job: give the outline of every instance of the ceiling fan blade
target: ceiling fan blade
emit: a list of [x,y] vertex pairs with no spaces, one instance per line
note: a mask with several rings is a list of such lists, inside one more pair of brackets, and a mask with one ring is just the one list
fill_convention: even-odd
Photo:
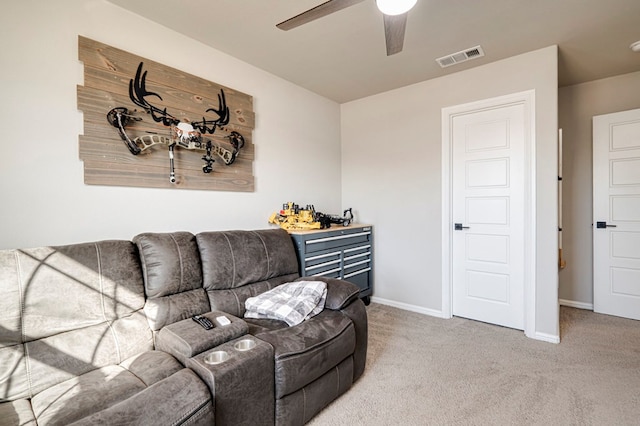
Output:
[[394,16],[388,15],[383,15],[384,17],[385,36],[386,42],[387,56],[393,55],[402,51],[403,47],[408,12],[403,14]]
[[330,0],[280,23],[275,26],[282,30],[289,30],[338,11],[353,5],[363,2],[365,0]]

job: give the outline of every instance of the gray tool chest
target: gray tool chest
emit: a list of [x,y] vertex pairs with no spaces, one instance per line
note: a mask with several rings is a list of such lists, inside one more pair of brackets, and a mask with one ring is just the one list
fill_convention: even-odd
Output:
[[320,276],[334,278],[340,278],[352,282],[360,287],[360,296],[368,306],[373,289],[373,228],[369,225],[352,225],[345,227],[335,225],[330,229],[301,231],[293,230],[289,231],[296,248],[299,264],[299,272],[301,276]]

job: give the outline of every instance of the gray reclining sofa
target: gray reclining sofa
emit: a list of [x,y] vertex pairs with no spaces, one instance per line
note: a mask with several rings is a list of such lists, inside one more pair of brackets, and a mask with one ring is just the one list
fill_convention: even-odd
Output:
[[[151,425],[206,424],[231,425],[303,425],[335,398],[345,392],[364,371],[367,342],[367,322],[364,304],[358,297],[359,287],[342,280],[313,278],[327,282],[326,308],[319,314],[293,327],[280,320],[244,318],[246,299],[288,282],[300,280],[296,256],[291,239],[282,229],[252,231],[149,233],[136,236],[132,241],[103,241],[55,247],[0,251],[0,425],[138,424]],[[201,314],[212,321],[216,327],[206,330],[190,318]]]

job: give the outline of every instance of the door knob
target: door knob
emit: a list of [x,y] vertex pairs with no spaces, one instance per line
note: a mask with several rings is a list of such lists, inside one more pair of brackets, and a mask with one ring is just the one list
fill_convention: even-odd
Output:
[[469,227],[468,226],[464,226],[460,223],[455,223],[454,226],[454,230],[460,230],[469,229]]
[[596,223],[596,228],[601,229],[607,228],[610,227],[617,227],[617,225],[612,225],[608,224],[604,221],[599,221],[597,222]]

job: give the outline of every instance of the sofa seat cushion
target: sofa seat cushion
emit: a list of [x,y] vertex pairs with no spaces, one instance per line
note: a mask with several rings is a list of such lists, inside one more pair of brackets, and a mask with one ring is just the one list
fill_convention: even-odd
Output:
[[[149,351],[137,355],[118,365],[112,365],[103,367],[65,381],[40,392],[31,399],[32,408],[39,425],[60,424],[69,424],[123,404],[130,404],[144,392],[156,392],[152,388],[164,388],[166,396],[162,400],[163,405],[179,395],[185,386],[206,386],[195,376],[191,379],[182,376],[184,368],[176,359],[165,353],[158,351]],[[142,405],[136,408],[140,417],[148,407]]]
[[354,327],[350,319],[338,311],[325,310],[316,316],[296,326],[260,332],[254,336],[273,345],[275,357],[275,369],[276,399],[280,398],[298,390],[320,377],[354,352],[356,340]]
[[290,327],[283,321],[276,320],[270,319],[256,319],[246,318],[244,319],[247,324],[249,328],[248,333],[255,336],[261,333]]

